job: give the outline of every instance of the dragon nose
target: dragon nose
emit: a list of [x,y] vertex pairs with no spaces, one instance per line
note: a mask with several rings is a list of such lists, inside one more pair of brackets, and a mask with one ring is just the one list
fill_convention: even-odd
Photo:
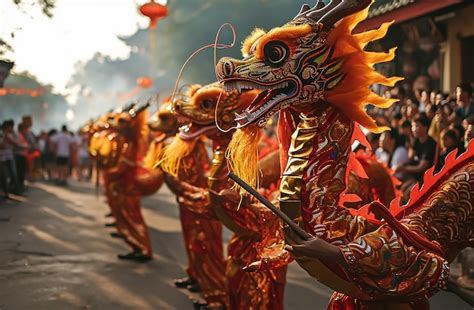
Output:
[[224,58],[220,60],[217,66],[218,74],[222,79],[228,78],[232,76],[234,72],[234,65],[230,58]]

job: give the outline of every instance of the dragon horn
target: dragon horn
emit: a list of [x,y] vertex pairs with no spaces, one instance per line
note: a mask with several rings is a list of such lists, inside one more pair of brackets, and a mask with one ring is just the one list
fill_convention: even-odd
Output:
[[303,14],[309,10],[310,10],[310,6],[307,4],[303,4],[298,14],[296,15],[299,16]]
[[306,15],[306,13],[308,13],[313,10],[318,10],[325,6],[324,2],[322,0],[318,0],[314,8],[312,8],[307,4],[303,4],[299,12],[295,18]]
[[149,108],[151,104],[149,100],[148,102],[140,107],[136,110],[135,111],[135,115],[131,115],[134,116],[135,116]]
[[327,12],[322,15],[318,21],[319,23],[323,24],[325,29],[329,29],[337,22],[343,18],[347,16],[351,15],[364,9],[368,7],[372,2],[372,0],[344,0],[340,1],[333,1],[327,6],[331,6],[332,2],[339,2]]
[[312,19],[319,23],[323,24],[323,29],[328,30],[337,22],[343,18],[352,14],[360,11],[368,6],[372,3],[372,0],[333,0],[328,4],[326,6],[322,0],[317,0],[317,1],[314,7],[310,9],[308,9],[307,5],[303,5],[301,10],[297,17],[302,15]]

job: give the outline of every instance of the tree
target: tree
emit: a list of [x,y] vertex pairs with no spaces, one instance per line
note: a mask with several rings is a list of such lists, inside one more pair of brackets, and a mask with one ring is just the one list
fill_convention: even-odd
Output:
[[[44,14],[49,17],[52,17],[52,10],[54,9],[56,0],[37,0],[37,2],[41,7]],[[13,2],[17,5],[21,5],[23,1],[24,0],[13,0]]]
[[[54,9],[56,0],[37,0],[38,5],[40,5],[42,9],[43,14],[51,18],[53,16],[52,11]],[[0,38],[0,56],[3,56],[6,52],[11,51],[13,51],[13,49],[4,39]],[[15,5],[20,6],[21,6],[23,0],[12,0]]]

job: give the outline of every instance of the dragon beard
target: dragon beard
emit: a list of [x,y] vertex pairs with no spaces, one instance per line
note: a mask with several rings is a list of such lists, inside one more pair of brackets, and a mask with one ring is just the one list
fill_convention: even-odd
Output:
[[[254,188],[258,188],[261,174],[258,163],[258,149],[261,136],[261,131],[255,124],[247,128],[238,129],[234,134],[226,152],[227,161],[232,172],[241,178],[241,179]],[[249,195],[244,189],[235,184],[234,189],[239,190],[242,195]]]
[[162,169],[162,171],[171,175],[177,177],[180,170],[181,169],[187,170],[189,167],[184,166],[184,159],[191,154],[198,139],[194,139],[189,141],[182,140],[177,136],[172,143],[165,147],[162,151],[156,166]]

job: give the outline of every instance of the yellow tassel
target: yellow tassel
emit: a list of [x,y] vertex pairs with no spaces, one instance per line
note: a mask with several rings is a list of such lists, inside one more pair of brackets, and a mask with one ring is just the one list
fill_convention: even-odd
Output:
[[[257,126],[252,126],[248,128],[237,130],[232,139],[227,149],[226,154],[229,166],[232,172],[238,176],[244,181],[254,188],[258,188],[259,184],[259,178],[261,174],[258,164],[258,148],[261,136],[261,131]],[[248,195],[248,193],[243,189],[236,185],[235,184],[234,189],[239,190],[242,195]]]
[[155,166],[161,168],[164,172],[176,177],[178,176],[178,172],[182,169],[186,170],[190,167],[183,166],[184,159],[191,154],[197,140],[186,141],[181,139],[177,136],[172,143],[165,147],[163,150],[159,160]]

